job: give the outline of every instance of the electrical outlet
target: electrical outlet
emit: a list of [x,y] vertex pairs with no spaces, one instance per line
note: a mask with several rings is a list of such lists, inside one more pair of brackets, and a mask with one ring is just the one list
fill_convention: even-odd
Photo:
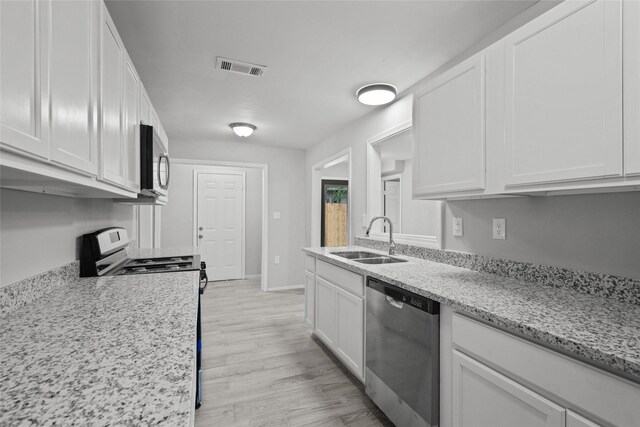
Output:
[[274,259],[274,264],[279,264],[280,262],[280,258],[279,256],[275,256]]
[[505,218],[493,218],[493,239],[504,240],[506,239],[506,222]]
[[453,221],[453,235],[459,237],[463,236],[463,219],[461,218],[454,218]]

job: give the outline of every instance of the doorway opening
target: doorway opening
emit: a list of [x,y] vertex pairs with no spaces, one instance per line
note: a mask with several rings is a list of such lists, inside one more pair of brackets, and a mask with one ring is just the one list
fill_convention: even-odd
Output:
[[347,246],[348,239],[347,235],[348,223],[348,180],[322,179],[321,204],[321,246],[326,247],[330,247]]
[[347,148],[313,165],[311,171],[312,180],[311,197],[311,246],[346,246],[350,244],[352,235],[351,224],[351,202],[352,198],[351,183],[351,149]]

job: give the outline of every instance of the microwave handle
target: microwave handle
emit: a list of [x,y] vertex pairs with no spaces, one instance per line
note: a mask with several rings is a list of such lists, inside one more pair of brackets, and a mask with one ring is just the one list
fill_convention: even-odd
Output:
[[[170,161],[168,156],[166,155],[160,155],[158,161],[158,170],[157,168],[158,182],[159,184],[162,189],[167,190],[169,186],[170,180]],[[163,159],[167,160],[166,161],[166,184],[162,185],[161,172],[160,164],[161,164]]]

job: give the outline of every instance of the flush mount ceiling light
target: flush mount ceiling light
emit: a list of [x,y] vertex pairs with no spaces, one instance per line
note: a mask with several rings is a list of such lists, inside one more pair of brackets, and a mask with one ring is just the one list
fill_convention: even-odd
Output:
[[256,126],[253,125],[248,123],[242,123],[238,122],[236,123],[232,123],[229,125],[231,129],[235,132],[235,134],[241,137],[247,137],[251,135],[256,129]]
[[396,96],[396,88],[392,85],[384,83],[374,83],[376,84],[371,84],[361,87],[357,92],[357,97],[358,101],[366,105],[381,105],[386,104],[394,100]]

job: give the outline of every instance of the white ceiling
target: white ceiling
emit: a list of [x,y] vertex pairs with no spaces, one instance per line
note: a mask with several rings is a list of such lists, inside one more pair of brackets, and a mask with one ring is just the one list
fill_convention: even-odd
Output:
[[[354,93],[362,85],[374,82],[392,83],[402,92],[514,16],[532,5],[534,1],[180,1],[106,0],[109,10],[172,143],[178,140],[238,140],[227,124],[243,120],[254,124],[259,128],[248,140],[253,143],[304,149],[318,143],[373,109],[357,103]],[[263,76],[258,78],[215,70],[216,55],[268,66]]]

